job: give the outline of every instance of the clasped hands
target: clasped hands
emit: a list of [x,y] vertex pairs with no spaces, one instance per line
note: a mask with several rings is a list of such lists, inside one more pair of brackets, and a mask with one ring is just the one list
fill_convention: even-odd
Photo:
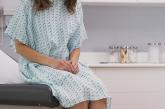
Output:
[[66,71],[70,72],[74,74],[77,74],[79,72],[79,68],[78,63],[77,61],[73,59],[69,60],[60,60],[52,58],[51,58],[49,62],[49,66],[55,69],[63,70]]

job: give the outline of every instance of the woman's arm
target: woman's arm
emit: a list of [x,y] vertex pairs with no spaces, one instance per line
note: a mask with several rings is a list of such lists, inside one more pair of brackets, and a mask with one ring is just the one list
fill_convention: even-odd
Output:
[[80,48],[77,48],[75,49],[70,53],[69,60],[73,61],[77,63],[79,59],[80,53]]
[[15,43],[16,47],[16,52],[22,56],[26,58],[32,62],[37,63],[51,67],[56,69],[65,70],[71,72],[71,66],[66,62],[62,60],[58,60],[54,58],[50,57],[46,55],[44,55],[32,49],[24,44],[17,40],[16,41]]
[[17,40],[15,42],[16,48],[16,52],[22,56],[26,58],[30,61],[32,62],[41,64],[49,66],[50,57],[49,57],[45,55],[41,54],[38,52],[32,49],[24,44]]
[[69,60],[74,67],[74,69],[73,73],[75,73],[75,74],[79,72],[79,68],[78,64],[80,53],[80,48],[77,48],[75,49],[70,53]]

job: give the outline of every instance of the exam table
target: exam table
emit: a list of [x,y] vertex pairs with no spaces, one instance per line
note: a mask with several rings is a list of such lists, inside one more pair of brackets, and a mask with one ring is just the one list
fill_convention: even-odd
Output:
[[0,74],[0,109],[47,109],[51,108],[56,109],[61,109],[61,108],[57,99],[52,95],[52,91],[50,87],[46,85],[42,84],[26,84],[22,81],[21,80],[19,76],[19,72],[18,63],[17,63],[11,58],[2,51],[0,49],[0,69],[1,67]]

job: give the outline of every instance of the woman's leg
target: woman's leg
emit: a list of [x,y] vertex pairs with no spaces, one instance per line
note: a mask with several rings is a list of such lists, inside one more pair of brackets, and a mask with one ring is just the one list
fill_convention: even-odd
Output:
[[103,99],[95,101],[90,101],[90,109],[107,109],[107,99]]
[[71,108],[69,109],[88,109],[88,106],[89,102],[85,101],[87,102],[82,102],[78,104]]

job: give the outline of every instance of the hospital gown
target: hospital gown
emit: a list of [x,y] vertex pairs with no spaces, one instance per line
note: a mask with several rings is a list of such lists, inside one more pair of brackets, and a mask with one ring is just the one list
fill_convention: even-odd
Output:
[[[12,40],[13,42],[17,39],[29,47],[37,51],[42,54],[58,59],[65,60],[69,60],[69,54],[76,48],[80,48],[84,40],[88,39],[84,25],[83,20],[83,15],[82,6],[80,0],[77,1],[76,11],[73,15],[69,13],[64,5],[64,0],[53,0],[53,6],[46,10],[42,11],[35,11],[32,6],[33,4],[31,0],[20,0],[20,4],[16,11],[16,14],[12,18],[5,32]],[[73,74],[69,72],[52,68],[47,66],[32,62],[20,55],[19,62],[19,67],[21,74],[23,80],[28,83],[34,83],[47,84],[52,90],[54,96],[58,99],[60,103],[63,107],[68,108],[73,106],[81,102],[89,100],[99,100],[107,97],[108,104],[107,102],[108,109],[110,109],[110,104],[111,98],[107,90],[101,80],[96,76],[94,74],[90,68],[86,65],[78,61],[79,68],[80,70],[78,74]]]

